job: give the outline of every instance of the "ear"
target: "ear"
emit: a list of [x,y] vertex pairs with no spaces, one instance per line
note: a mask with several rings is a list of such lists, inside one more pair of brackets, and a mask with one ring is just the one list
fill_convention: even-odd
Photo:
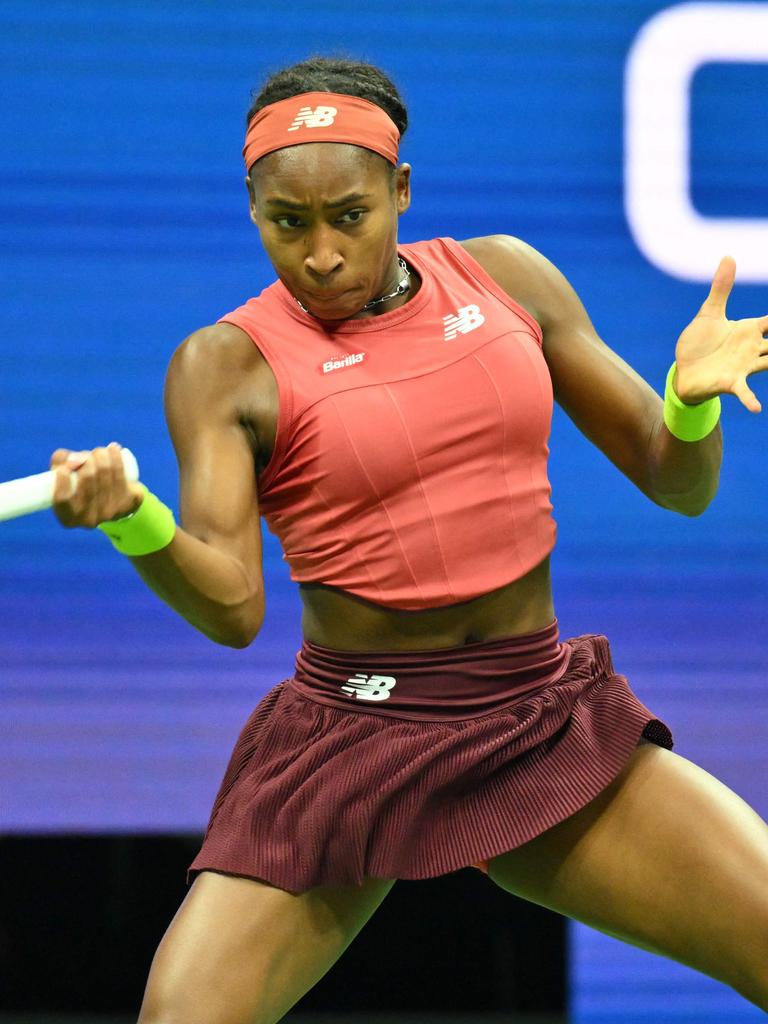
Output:
[[257,216],[255,191],[252,179],[247,175],[244,180],[249,197],[249,204],[250,218],[253,223],[257,225]]
[[411,202],[410,179],[411,169],[411,165],[404,163],[398,167],[397,172],[395,191],[396,191],[396,204],[398,215],[402,215],[409,207]]

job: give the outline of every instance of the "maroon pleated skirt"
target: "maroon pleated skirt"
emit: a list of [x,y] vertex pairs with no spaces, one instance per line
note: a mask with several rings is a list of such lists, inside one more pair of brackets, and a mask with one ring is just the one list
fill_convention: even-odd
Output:
[[618,775],[642,736],[671,750],[671,730],[634,695],[625,676],[615,673],[607,637],[594,633],[559,641],[557,618],[547,627],[516,637],[432,650],[384,652],[335,651],[304,641],[297,655],[294,675],[276,684],[256,707],[239,735],[214,804],[201,849],[187,871],[187,883],[205,869],[257,879],[296,894],[319,885],[359,885],[366,877],[424,879],[471,866],[486,870],[488,860],[528,841],[582,809]]

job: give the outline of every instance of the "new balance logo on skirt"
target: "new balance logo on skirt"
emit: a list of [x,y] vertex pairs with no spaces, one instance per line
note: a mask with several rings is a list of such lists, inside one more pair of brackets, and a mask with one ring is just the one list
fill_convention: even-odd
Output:
[[485,318],[477,305],[472,304],[460,308],[457,314],[450,314],[443,317],[445,332],[444,340],[454,340],[458,333],[466,334],[480,326],[485,322]]
[[359,673],[347,680],[350,685],[340,687],[342,691],[354,695],[357,699],[371,701],[382,701],[388,699],[392,690],[396,684],[396,677],[374,674],[370,675]]
[[298,130],[302,125],[308,128],[326,127],[332,125],[338,108],[327,106],[318,106],[313,111],[311,107],[305,106],[300,108],[296,118],[288,129],[288,131]]

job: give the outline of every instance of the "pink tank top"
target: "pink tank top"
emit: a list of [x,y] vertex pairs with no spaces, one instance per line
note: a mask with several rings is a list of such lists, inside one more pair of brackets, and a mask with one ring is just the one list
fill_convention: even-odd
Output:
[[393,609],[415,610],[444,606],[471,599],[522,577],[552,551],[556,537],[547,472],[553,393],[538,323],[508,296],[455,239],[445,237],[397,246],[423,279],[419,294],[400,308],[374,317],[347,320],[331,331],[303,312],[280,280],[220,320],[238,326],[253,339],[274,372],[280,393],[275,452],[259,479],[259,506],[268,528],[280,541],[293,581],[323,583]]

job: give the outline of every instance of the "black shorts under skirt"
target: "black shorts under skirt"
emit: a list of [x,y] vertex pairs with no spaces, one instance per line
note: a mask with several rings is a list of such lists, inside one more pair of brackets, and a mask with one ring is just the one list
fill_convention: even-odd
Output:
[[584,807],[617,777],[642,737],[670,750],[674,746],[671,730],[636,697],[624,676],[614,671],[607,637],[591,633],[560,641],[557,618],[547,627],[516,637],[431,650],[363,653],[331,650],[305,641],[296,656],[295,674],[274,686],[255,708],[238,737],[211,813],[202,848],[188,869],[187,884],[203,869],[257,879],[295,894],[319,885],[360,885],[365,878],[424,879],[472,866],[487,870],[487,860],[525,843]]

